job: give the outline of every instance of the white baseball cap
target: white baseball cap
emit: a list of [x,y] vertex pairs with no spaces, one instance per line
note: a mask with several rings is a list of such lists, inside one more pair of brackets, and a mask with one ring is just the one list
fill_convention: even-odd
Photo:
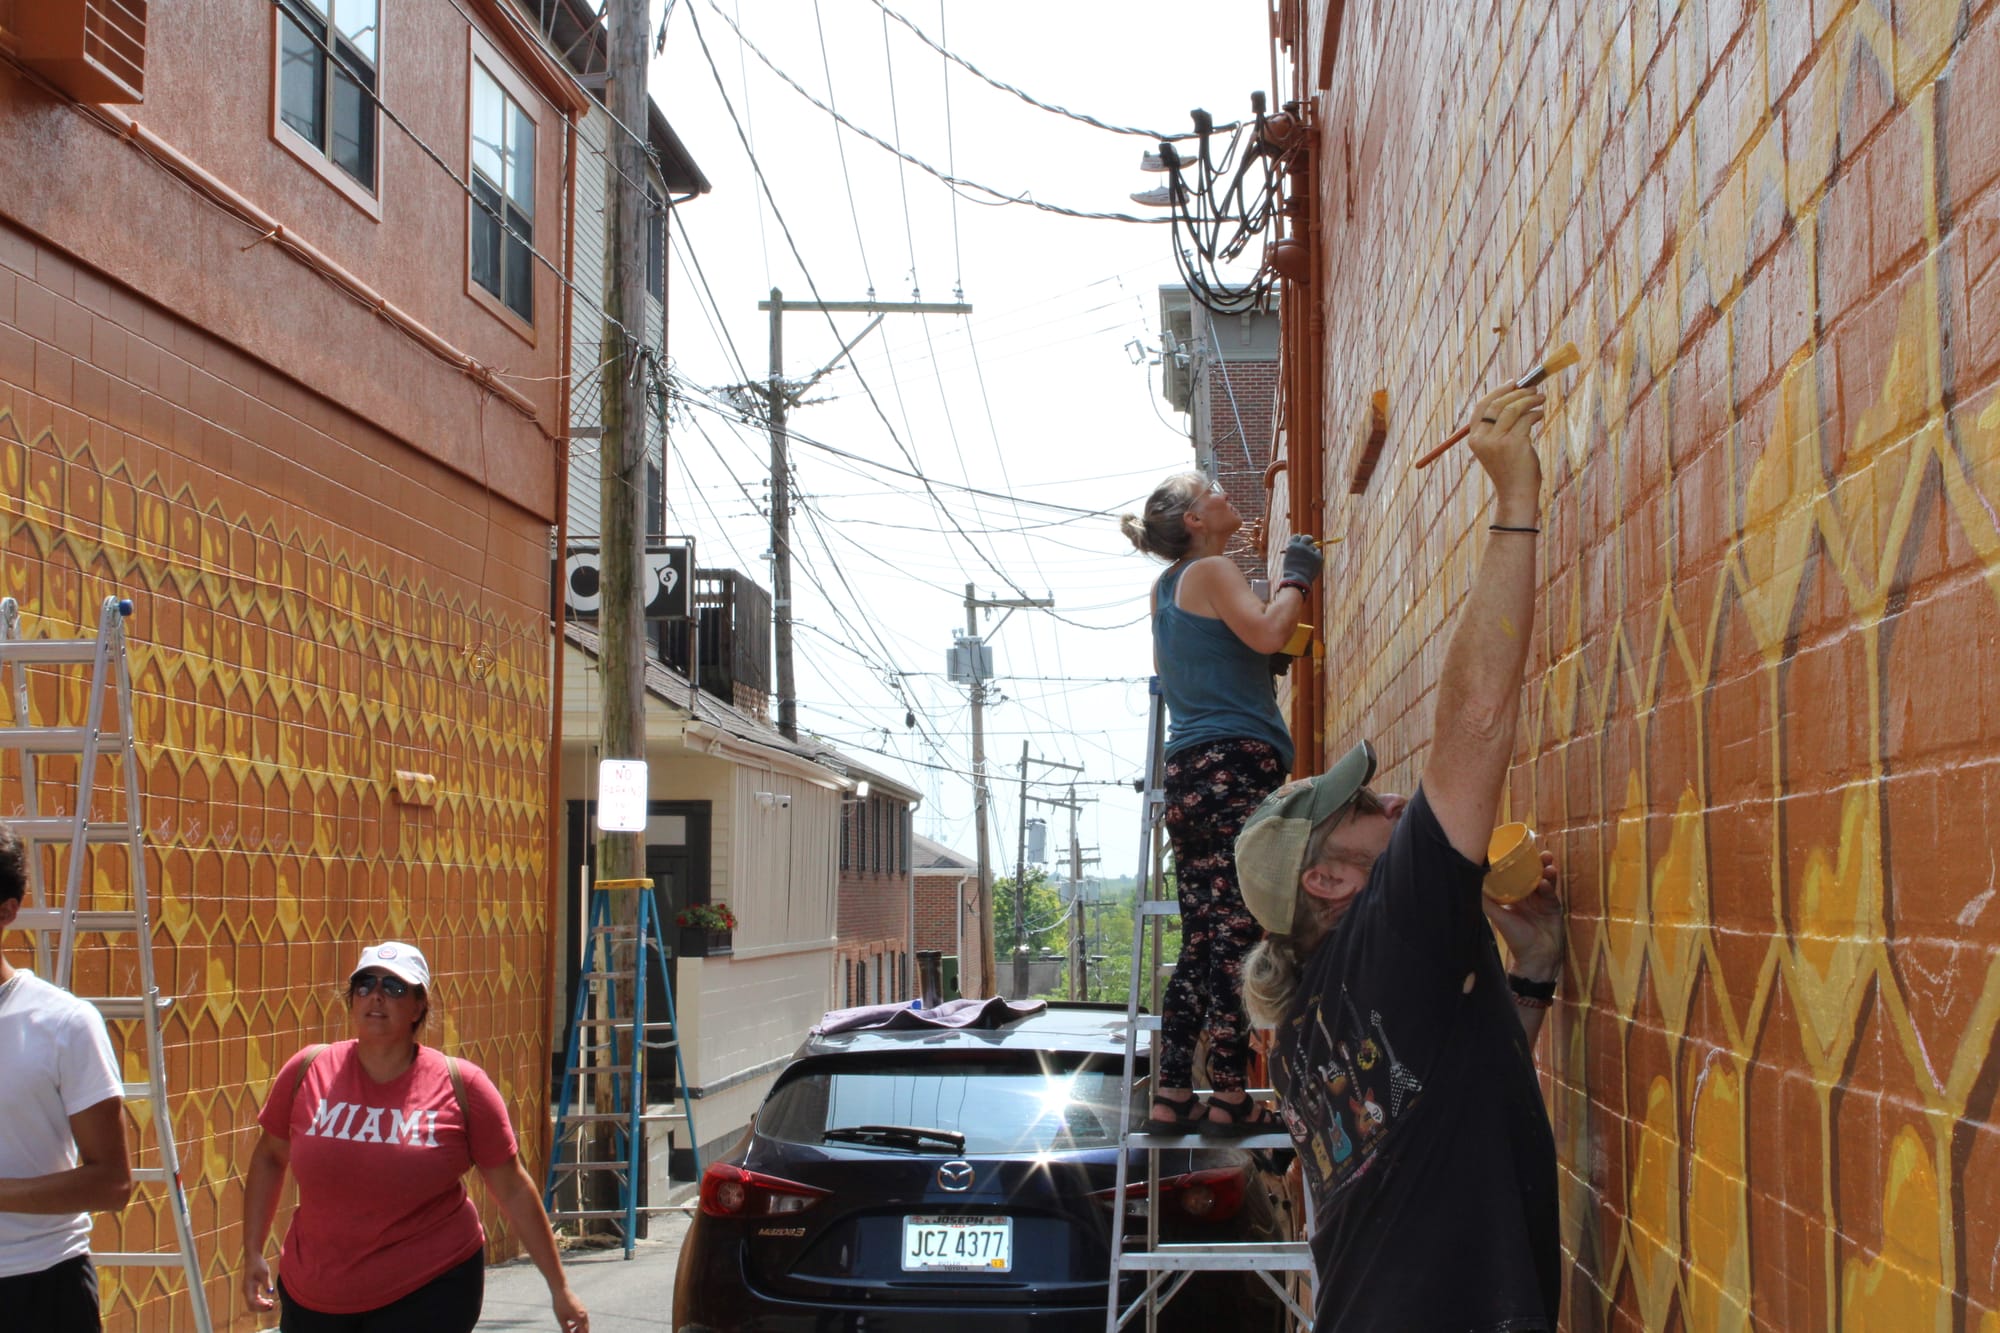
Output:
[[396,941],[388,941],[364,949],[352,973],[357,974],[372,967],[385,971],[414,986],[428,986],[430,970],[422,952],[414,946]]

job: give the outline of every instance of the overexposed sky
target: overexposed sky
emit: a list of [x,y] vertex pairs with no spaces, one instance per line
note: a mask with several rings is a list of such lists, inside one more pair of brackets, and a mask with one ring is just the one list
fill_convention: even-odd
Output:
[[[1073,219],[952,187],[847,129],[780,80],[771,64],[858,126],[949,175],[1073,210],[1162,215],[1127,198],[1163,180],[1138,169],[1152,139],[1117,134],[1036,108],[941,57],[874,0],[676,0],[651,88],[714,190],[677,211],[669,355],[679,376],[708,390],[768,375],[770,324],[757,305],[776,286],[791,300],[968,301],[971,317],[891,315],[793,412],[795,649],[800,724],[925,793],[916,831],[973,854],[970,703],[943,675],[968,580],[986,597],[1054,597],[1055,610],[982,615],[1001,698],[985,710],[996,873],[1014,869],[1022,741],[1039,757],[1080,765],[1081,843],[1101,850],[1100,874],[1128,874],[1134,867],[1150,651],[1143,597],[1159,566],[1132,551],[1115,524],[1164,475],[1191,465],[1186,422],[1159,398],[1157,287],[1176,281],[1168,227]],[[1265,8],[1259,0],[1022,0],[1004,5],[948,0],[890,0],[887,7],[987,74],[1041,99],[1112,124],[1182,133],[1194,106],[1232,122],[1272,77]],[[694,404],[671,426],[670,529],[695,535],[700,563],[742,569],[769,587],[768,437]],[[821,367],[870,317],[794,312],[784,318],[785,374],[800,380]],[[1068,814],[1048,809],[1050,856],[1066,869]],[[729,110],[733,107],[777,205],[766,200]],[[1073,774],[1031,767],[1031,774],[1066,783]],[[925,474],[925,484],[869,463]]]

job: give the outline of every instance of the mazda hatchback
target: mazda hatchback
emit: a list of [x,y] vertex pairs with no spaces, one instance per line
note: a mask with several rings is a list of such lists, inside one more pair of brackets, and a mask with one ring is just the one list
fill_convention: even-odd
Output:
[[[995,1029],[864,1030],[812,1036],[780,1075],[742,1142],[703,1172],[698,1213],[682,1243],[672,1325],[680,1333],[866,1330],[870,1333],[1081,1333],[1104,1329],[1113,1221],[1142,1241],[1146,1230],[1146,1153],[1132,1149],[1125,1206],[1114,1200],[1125,1013],[1121,1006],[1058,1004]],[[1192,1137],[1160,1158],[1160,1239],[1183,1243],[1293,1240],[1272,1157]],[[1283,1306],[1254,1272],[1205,1272],[1195,1275],[1162,1309],[1161,1328],[1259,1333],[1284,1328]],[[1144,1291],[1139,1274],[1121,1281],[1122,1304]],[[1133,1124],[1142,1123],[1148,1107],[1135,1098]]]

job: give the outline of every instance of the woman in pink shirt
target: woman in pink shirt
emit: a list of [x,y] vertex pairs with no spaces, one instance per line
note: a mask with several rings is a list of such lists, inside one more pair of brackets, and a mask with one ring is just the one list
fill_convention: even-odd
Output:
[[[416,947],[392,941],[365,949],[347,987],[355,1039],[301,1050],[278,1073],[259,1118],[262,1134],[248,1169],[244,1198],[244,1297],[254,1313],[280,1306],[282,1333],[472,1333],[482,1307],[484,1232],[461,1177],[475,1165],[548,1284],[558,1325],[566,1333],[588,1333],[588,1314],[568,1286],[538,1192],[522,1166],[504,1102],[484,1071],[417,1042],[428,1013],[429,965]],[[298,1203],[284,1238],[276,1284],[264,1252],[287,1168],[298,1179]]]

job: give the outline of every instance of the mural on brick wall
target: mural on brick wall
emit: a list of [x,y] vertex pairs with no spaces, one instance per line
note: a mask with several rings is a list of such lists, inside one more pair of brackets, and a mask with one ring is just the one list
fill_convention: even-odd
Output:
[[1509,807],[1544,830],[1564,867],[1571,910],[1566,997],[1545,1047],[1562,1165],[1568,1328],[2000,1330],[2000,1128],[1994,1125],[2000,1009],[2000,683],[2000,189],[2000,6],[1964,3],[1531,4],[1463,22],[1411,0],[1373,16],[1350,4],[1321,126],[1329,266],[1328,472],[1339,491],[1355,406],[1389,388],[1392,445],[1369,493],[1349,501],[1328,587],[1363,590],[1329,606],[1329,642],[1352,646],[1329,702],[1328,745],[1375,734],[1400,783],[1413,779],[1443,638],[1482,547],[1486,485],[1464,453],[1423,474],[1408,469],[1486,384],[1569,339],[1586,359],[1555,391],[1545,439],[1544,590]]
[[[541,1123],[547,1054],[543,1010],[548,709],[546,629],[532,608],[480,606],[474,581],[453,582],[343,528],[338,518],[273,502],[239,512],[156,469],[129,470],[117,435],[16,391],[0,390],[0,502],[0,594],[18,599],[27,638],[91,636],[102,597],[115,592],[138,603],[128,631],[160,988],[178,999],[168,1018],[168,1075],[186,1184],[217,1328],[240,1322],[240,1175],[254,1141],[254,1119],[276,1069],[301,1045],[350,1035],[339,990],[362,944],[393,935],[421,943],[438,975],[430,1040],[491,1072],[520,1128]],[[107,1326],[167,1330],[192,1326],[177,1270],[105,1269]],[[174,1231],[164,1195],[142,1185],[122,1218],[99,1220],[94,1249],[172,1248]],[[116,947],[79,955],[78,993],[129,993],[134,960]],[[81,710],[42,672],[30,696],[35,722]],[[96,862],[96,907],[117,908],[124,892],[121,862]],[[436,776],[431,803],[400,803],[392,781],[398,769]],[[143,1042],[123,1042],[126,1078],[144,1080]],[[16,769],[8,763],[0,809],[21,809]],[[23,406],[57,425],[23,428]],[[477,1190],[492,1235],[501,1219]]]

